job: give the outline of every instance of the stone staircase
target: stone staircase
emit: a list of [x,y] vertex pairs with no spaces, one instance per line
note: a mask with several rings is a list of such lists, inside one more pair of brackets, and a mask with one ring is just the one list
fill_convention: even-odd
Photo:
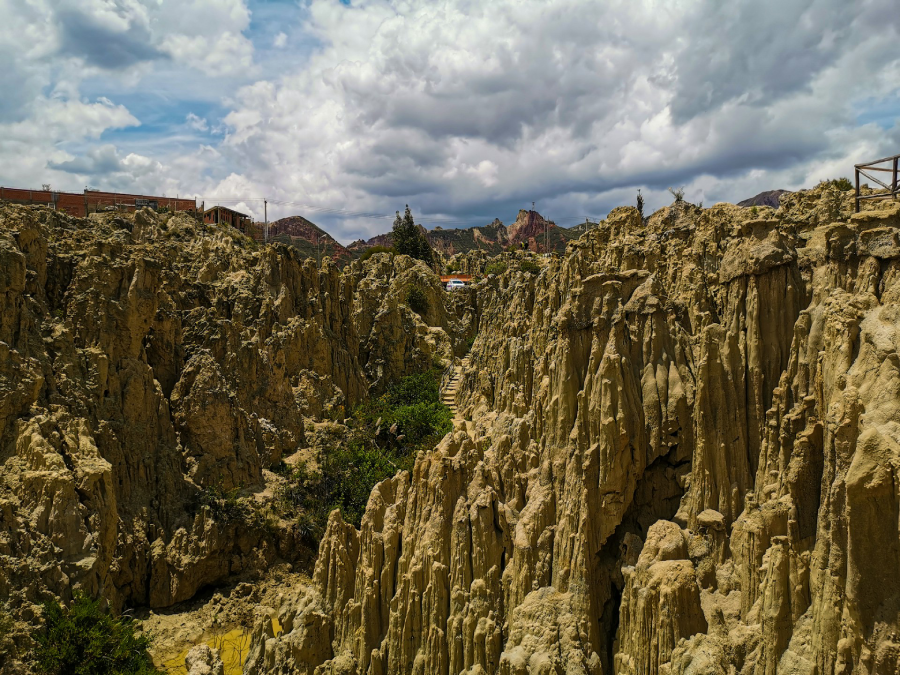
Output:
[[462,373],[469,364],[469,357],[467,356],[454,366],[446,386],[441,393],[441,401],[450,408],[453,413],[455,419],[462,419],[459,414],[456,399]]

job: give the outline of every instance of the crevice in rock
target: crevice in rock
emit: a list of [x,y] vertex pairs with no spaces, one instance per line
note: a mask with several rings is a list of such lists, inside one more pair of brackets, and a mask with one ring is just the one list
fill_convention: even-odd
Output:
[[621,571],[622,565],[634,565],[650,526],[660,520],[670,520],[675,516],[684,493],[677,476],[690,470],[690,461],[677,462],[679,446],[673,446],[667,454],[654,460],[647,468],[637,484],[632,502],[616,529],[597,554],[599,577],[607,583],[607,595],[600,618],[599,634],[604,643],[599,646],[603,665],[603,672],[613,672],[613,660],[619,620],[619,611],[624,585],[624,578]]

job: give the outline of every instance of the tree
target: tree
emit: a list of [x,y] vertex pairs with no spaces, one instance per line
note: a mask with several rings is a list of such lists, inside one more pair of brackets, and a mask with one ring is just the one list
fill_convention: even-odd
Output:
[[407,204],[403,217],[397,212],[393,227],[392,237],[394,248],[399,254],[405,254],[423,261],[429,265],[433,264],[433,252],[426,236],[415,223],[409,207]]
[[637,196],[637,209],[641,217],[643,218],[643,214],[644,200],[639,188]]
[[114,618],[100,606],[100,601],[92,599],[76,590],[71,607],[65,608],[54,600],[43,603],[44,628],[35,637],[36,646],[34,654],[38,672],[50,675],[143,675],[158,674],[147,651],[151,642],[149,636],[136,634],[133,621],[128,617]]

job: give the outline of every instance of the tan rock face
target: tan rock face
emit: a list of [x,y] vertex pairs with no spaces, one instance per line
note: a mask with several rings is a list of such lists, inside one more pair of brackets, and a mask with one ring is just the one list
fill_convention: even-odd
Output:
[[190,650],[185,658],[185,666],[188,675],[224,675],[224,665],[217,651],[206,645],[198,645]]
[[333,515],[316,564],[315,591],[304,599],[302,629],[255,642],[264,666],[247,672],[285,672],[284,645],[332,635],[328,650],[304,651],[307,673],[443,673],[895,673],[900,666],[900,354],[900,211],[893,204],[850,218],[847,195],[821,189],[784,196],[781,210],[750,210],[722,204],[703,210],[680,203],[642,222],[634,209],[618,209],[536,276],[512,271],[482,283],[474,290],[478,334],[457,400],[468,419],[406,473],[375,487],[359,532]]
[[[67,598],[75,587],[110,599],[115,607],[139,604],[165,606],[192,597],[199,588],[249,570],[263,570],[278,555],[291,557],[291,532],[246,525],[202,506],[208,491],[261,491],[264,471],[304,443],[303,417],[354,404],[392,379],[416,371],[461,350],[468,319],[446,303],[436,275],[405,256],[380,255],[341,271],[327,261],[320,270],[285,246],[260,248],[234,231],[204,226],[181,214],[170,218],[146,210],[129,217],[100,215],[79,221],[49,210],[0,206],[0,601],[23,613],[48,592]],[[406,295],[414,285],[423,289],[429,305],[421,317],[409,308]]]

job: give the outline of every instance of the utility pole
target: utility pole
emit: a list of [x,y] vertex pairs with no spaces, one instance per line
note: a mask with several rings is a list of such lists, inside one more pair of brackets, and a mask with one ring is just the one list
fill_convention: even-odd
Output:
[[268,231],[267,210],[267,201],[268,200],[264,199],[264,243],[268,243]]

